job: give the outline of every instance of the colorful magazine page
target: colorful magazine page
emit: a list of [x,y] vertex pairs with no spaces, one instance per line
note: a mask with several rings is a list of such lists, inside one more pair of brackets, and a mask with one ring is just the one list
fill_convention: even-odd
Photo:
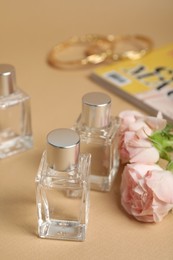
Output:
[[144,110],[150,114],[155,115],[160,111],[167,120],[173,122],[173,44],[170,44],[161,48],[154,50],[139,60],[131,61],[128,60],[116,62],[112,64],[105,66],[100,66],[91,74],[91,78],[97,81],[101,85],[107,88],[123,98]]

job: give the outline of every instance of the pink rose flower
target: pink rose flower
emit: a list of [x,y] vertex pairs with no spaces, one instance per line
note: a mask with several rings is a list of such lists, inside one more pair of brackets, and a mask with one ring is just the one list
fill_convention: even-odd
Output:
[[164,129],[166,125],[166,120],[162,118],[160,113],[157,117],[145,116],[135,111],[124,111],[119,114],[120,121],[119,138],[119,142],[118,146],[121,162],[124,163],[130,162],[131,163],[137,162],[146,164],[155,163],[159,160],[159,153],[152,143],[148,137],[155,131]]
[[124,131],[129,130],[129,125],[131,125],[136,122],[138,118],[142,117],[142,114],[136,111],[124,110],[126,111],[122,111],[119,115],[120,123],[121,123],[120,125],[121,131]]
[[173,175],[171,172],[163,170],[161,167],[155,164],[151,165],[137,164],[127,164],[124,169],[122,176],[121,189],[121,203],[123,207],[129,214],[133,216],[138,220],[144,222],[160,222],[168,213],[173,207]]
[[126,162],[134,163],[139,162],[137,163],[142,163],[147,164],[156,163],[159,159],[159,152],[147,138],[143,139],[138,136],[136,132],[130,131],[126,131],[121,137],[119,140],[119,153],[121,160],[122,163],[128,163]]
[[[129,130],[136,131],[142,128],[144,128],[146,132],[148,130],[150,133],[154,131],[164,129],[167,123],[168,122],[164,119],[162,117],[161,113],[158,113],[157,116],[158,117],[146,116],[136,111],[126,110],[127,111],[123,111],[119,114],[120,122],[120,126],[121,132]],[[150,134],[149,133],[145,132],[148,134]]]

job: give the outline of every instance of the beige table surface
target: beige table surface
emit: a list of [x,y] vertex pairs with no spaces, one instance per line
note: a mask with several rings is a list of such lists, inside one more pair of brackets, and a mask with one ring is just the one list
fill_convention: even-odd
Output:
[[119,182],[118,177],[110,193],[91,192],[91,201],[90,216],[86,242],[75,242],[40,239],[37,235],[37,221],[35,199],[35,187],[34,180],[38,167],[42,152],[45,146],[45,136],[50,130],[60,127],[69,127],[73,124],[81,110],[81,97],[86,93],[92,91],[101,91],[109,94],[112,99],[112,111],[115,116],[123,109],[137,109],[118,97],[108,92],[95,83],[89,80],[88,75],[92,72],[91,68],[83,70],[68,71],[52,69],[46,62],[46,56],[52,46],[74,35],[83,35],[87,33],[109,34],[134,34],[138,33],[146,35],[152,38],[156,48],[173,41],[173,0],[147,0],[141,1],[131,0],[89,0],[85,1],[79,0],[50,0],[26,1],[18,0],[12,1],[0,0],[0,62],[13,64],[16,68],[18,85],[31,96],[32,104],[32,121],[34,140],[34,148],[27,152],[0,161],[0,259],[4,260],[8,259],[23,260],[52,259],[93,260],[98,259],[119,260],[123,259],[146,260],[173,260],[173,215],[169,214],[160,224],[142,224],[130,218],[122,211],[119,201]]

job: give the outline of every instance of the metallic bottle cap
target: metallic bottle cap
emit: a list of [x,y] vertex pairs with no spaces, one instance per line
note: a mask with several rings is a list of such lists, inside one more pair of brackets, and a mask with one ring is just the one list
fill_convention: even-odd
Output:
[[7,96],[11,94],[15,91],[16,87],[16,82],[15,69],[12,65],[6,64],[0,64],[0,96]]
[[59,128],[61,129],[56,129],[50,132],[47,136],[47,160],[49,167],[53,169],[58,171],[62,171],[73,170],[78,162],[79,153],[80,147],[80,138],[78,134],[73,130],[64,128]]
[[82,123],[88,126],[88,127],[99,128],[105,127],[109,125],[110,121],[111,104],[111,100],[109,96],[103,93],[95,92],[90,92],[92,93],[85,94],[82,99]]

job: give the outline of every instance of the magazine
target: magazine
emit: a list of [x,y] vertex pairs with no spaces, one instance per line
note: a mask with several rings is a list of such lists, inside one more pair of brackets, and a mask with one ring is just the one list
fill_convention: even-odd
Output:
[[123,98],[144,110],[148,113],[152,115],[156,115],[159,110],[168,121],[173,122],[173,44],[168,45],[154,50],[139,60],[131,61],[128,60],[116,62],[108,65],[101,66],[94,70],[92,74],[91,73],[91,78],[95,80],[102,86],[119,95]]

